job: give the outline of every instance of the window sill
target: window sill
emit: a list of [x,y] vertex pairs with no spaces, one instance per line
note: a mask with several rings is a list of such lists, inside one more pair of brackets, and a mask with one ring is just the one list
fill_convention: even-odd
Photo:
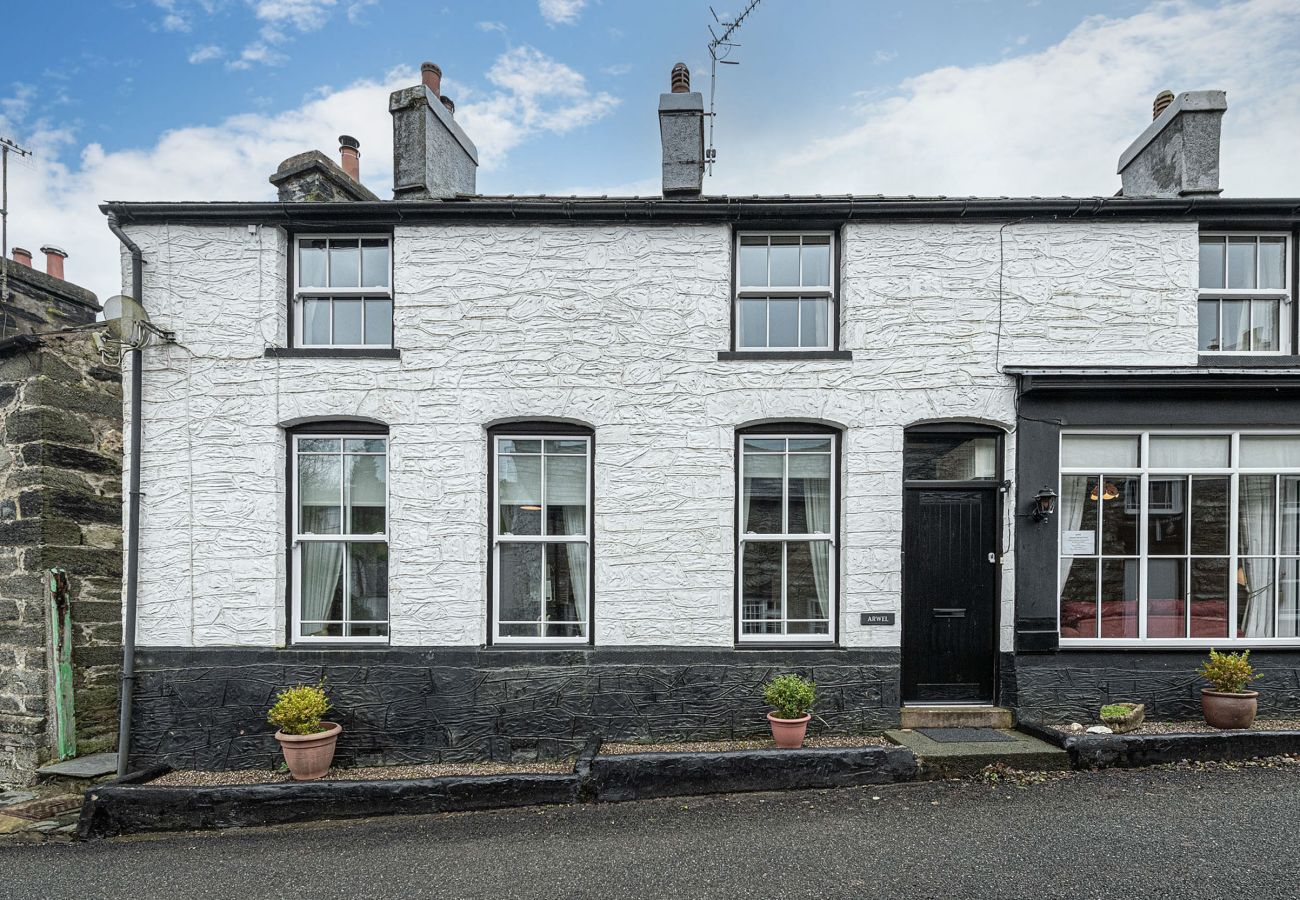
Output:
[[723,361],[851,361],[853,357],[851,350],[814,350],[807,351],[791,350],[789,351],[718,351],[718,360]]
[[348,359],[400,359],[401,351],[396,348],[376,348],[372,349],[356,348],[303,348],[267,347],[264,352],[265,358],[325,358]]
[[284,649],[288,651],[306,651],[339,650],[349,651],[364,650],[386,650],[393,646],[387,640],[377,641],[360,641],[341,638],[336,641],[326,640],[315,642],[297,642],[288,644]]
[[1300,368],[1300,355],[1273,354],[1200,353],[1198,357],[1198,367],[1276,368]]
[[838,650],[845,649],[836,642],[832,641],[799,641],[777,642],[737,642],[734,648],[738,651],[752,650],[757,651],[792,650]]
[[1119,639],[1061,638],[1058,647],[1061,651],[1134,650],[1187,651],[1206,653],[1210,648],[1234,651],[1247,650],[1300,650],[1300,639],[1290,638],[1246,638],[1233,640],[1200,638],[1172,639]]

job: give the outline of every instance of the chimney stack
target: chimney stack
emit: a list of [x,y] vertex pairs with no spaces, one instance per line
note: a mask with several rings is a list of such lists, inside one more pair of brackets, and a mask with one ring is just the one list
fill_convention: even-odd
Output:
[[64,280],[64,261],[68,255],[64,250],[52,245],[41,246],[40,251],[46,256],[46,274],[54,278]]
[[703,101],[701,93],[690,91],[690,73],[685,64],[680,62],[673,67],[670,80],[671,92],[660,95],[659,116],[662,151],[662,192],[665,197],[697,198],[701,195],[704,170],[704,156]]
[[1209,90],[1182,93],[1174,97],[1171,92],[1162,91],[1153,102],[1154,120],[1119,158],[1118,169],[1122,182],[1122,196],[1172,198],[1193,195],[1216,195],[1222,192],[1219,181],[1221,122],[1227,106],[1225,91]]
[[427,62],[421,65],[421,84],[394,92],[390,96],[390,112],[393,118],[394,152],[394,199],[449,199],[461,195],[476,193],[477,149],[452,116],[454,104],[440,93],[442,71],[435,63]]
[[357,139],[349,135],[340,135],[338,140],[340,145],[339,150],[342,169],[355,181],[360,182],[359,171],[359,143]]
[[28,250],[14,246],[12,249],[12,257],[15,262],[30,268],[32,267],[32,255]]

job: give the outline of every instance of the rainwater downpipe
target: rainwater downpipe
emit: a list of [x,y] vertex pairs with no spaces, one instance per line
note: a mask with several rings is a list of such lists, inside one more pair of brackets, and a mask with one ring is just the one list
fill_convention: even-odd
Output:
[[[128,774],[131,740],[131,725],[135,672],[140,507],[141,503],[140,480],[142,428],[142,350],[136,346],[130,350],[131,374],[130,446],[127,543],[126,552],[126,593],[123,614],[123,659],[119,693],[118,778]],[[130,253],[132,261],[132,298],[142,303],[143,273],[144,258],[140,249],[122,230],[115,213],[108,213],[108,227]]]

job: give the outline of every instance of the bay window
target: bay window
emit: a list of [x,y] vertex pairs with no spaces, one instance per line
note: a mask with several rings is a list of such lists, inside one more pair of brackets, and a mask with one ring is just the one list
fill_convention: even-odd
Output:
[[1061,643],[1140,641],[1198,645],[1294,641],[1300,631],[1300,434],[1249,432],[1150,432],[1069,432],[1062,434],[1059,516],[1059,610]]
[[295,238],[296,253],[294,303],[294,326],[295,346],[352,349],[392,348],[393,344],[393,306],[391,282],[391,240],[385,236],[350,236],[310,237]]
[[494,641],[498,643],[584,643],[590,640],[589,621],[592,540],[591,479],[592,438],[589,431],[573,431],[552,425],[529,428],[516,427],[491,434],[494,474],[492,481],[492,586]]
[[739,434],[738,521],[738,560],[739,638],[740,642],[834,641],[835,633],[837,486],[837,433],[784,429],[778,432],[748,431]]
[[834,300],[834,237],[830,232],[808,233],[738,234],[733,349],[751,351],[834,350],[837,317]]
[[1200,236],[1199,259],[1198,347],[1201,353],[1276,354],[1291,352],[1291,296],[1288,236],[1279,234],[1204,234]]
[[387,435],[374,433],[298,433],[291,436],[293,482],[291,575],[295,642],[336,641],[383,642],[388,639]]

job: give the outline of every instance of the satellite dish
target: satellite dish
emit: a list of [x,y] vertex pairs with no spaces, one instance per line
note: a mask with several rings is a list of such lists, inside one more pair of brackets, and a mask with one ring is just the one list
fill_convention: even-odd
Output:
[[138,301],[126,295],[115,295],[103,303],[103,313],[108,329],[116,339],[124,343],[135,345],[143,336],[142,332],[150,322],[148,313]]

